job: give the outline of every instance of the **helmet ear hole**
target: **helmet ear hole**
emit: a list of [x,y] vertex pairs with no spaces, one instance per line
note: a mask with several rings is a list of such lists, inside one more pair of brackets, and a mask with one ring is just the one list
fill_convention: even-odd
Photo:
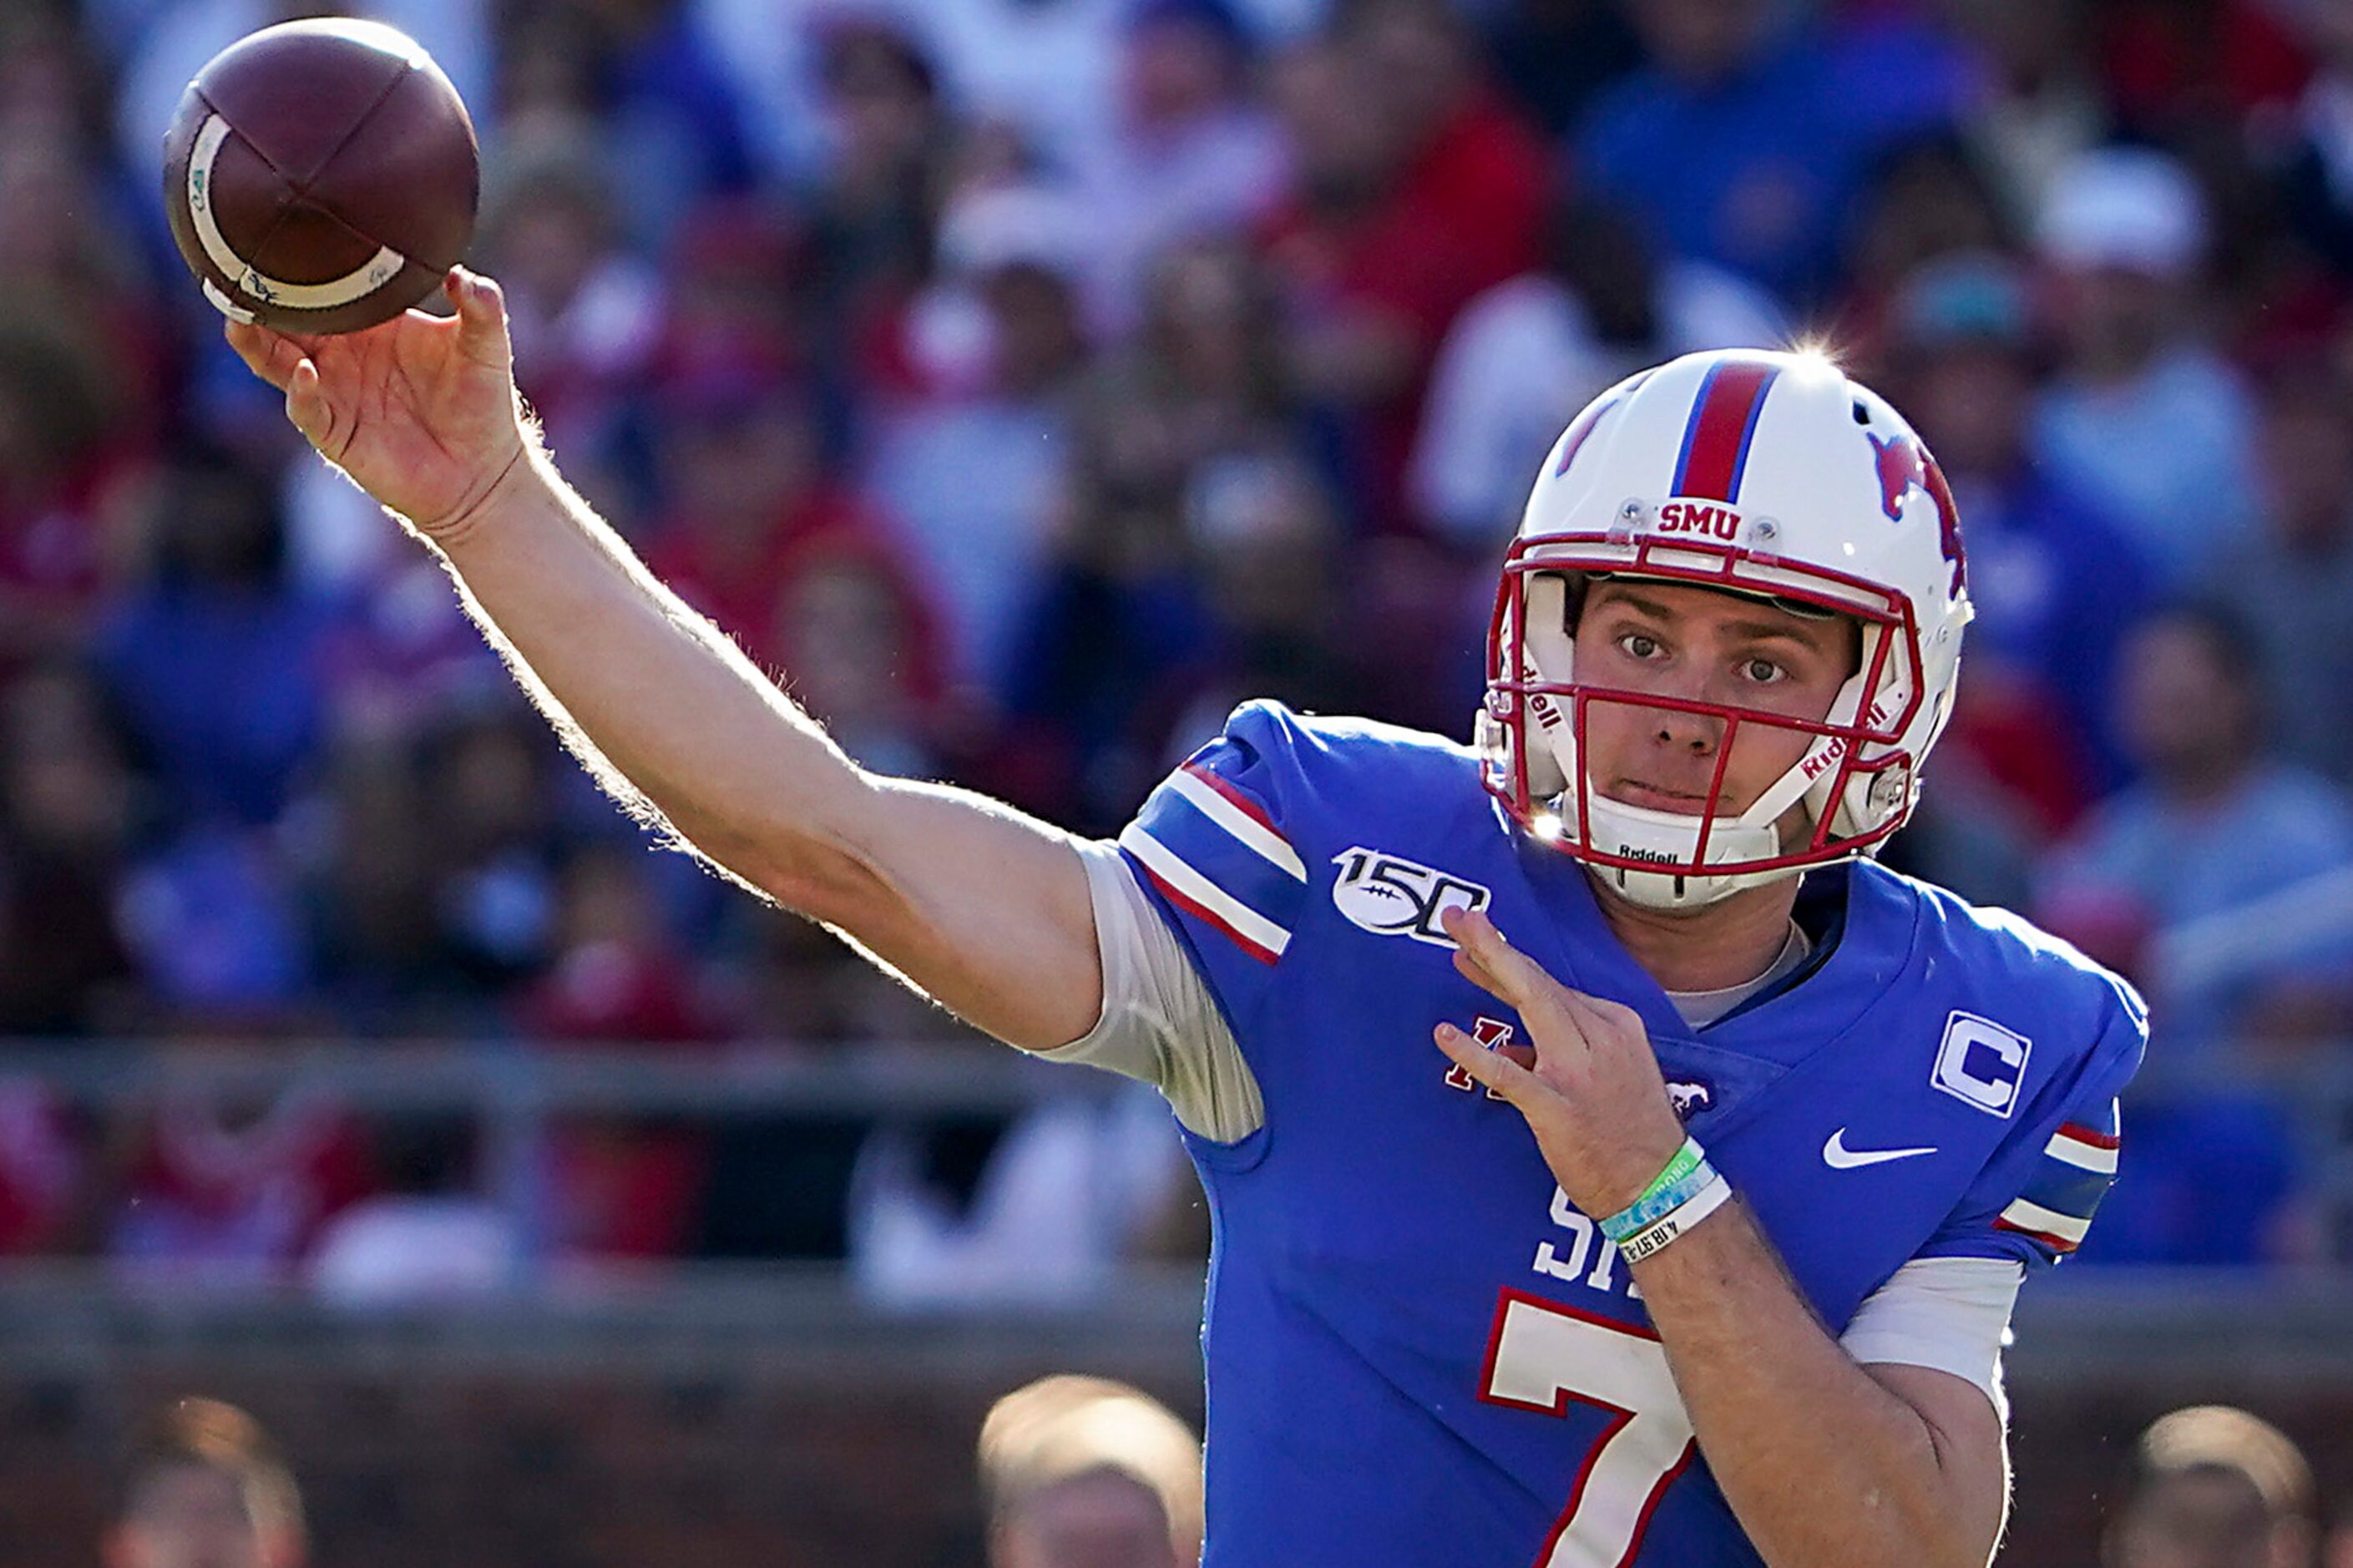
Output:
[[1591,574],[1584,573],[1562,573],[1555,574],[1563,585],[1564,598],[1561,617],[1561,627],[1572,643],[1577,633],[1592,582]]

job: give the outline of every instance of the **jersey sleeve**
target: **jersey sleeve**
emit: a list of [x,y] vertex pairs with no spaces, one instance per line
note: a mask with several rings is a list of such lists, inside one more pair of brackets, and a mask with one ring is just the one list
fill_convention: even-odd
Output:
[[1234,710],[1221,736],[1192,755],[1155,788],[1117,842],[1164,919],[1184,941],[1198,971],[1236,1027],[1261,999],[1291,942],[1307,892],[1307,870],[1285,827],[1299,791],[1289,729],[1281,709],[1254,701]]
[[2115,983],[2116,1000],[2100,1036],[2074,1074],[2021,1110],[2025,1123],[2004,1144],[1942,1227],[1915,1257],[2009,1258],[2033,1269],[2062,1259],[2081,1247],[2105,1194],[2117,1178],[2121,1139],[2118,1096],[2139,1065],[2147,1041],[2147,1016],[2138,997],[2120,983]]
[[1068,1045],[1035,1053],[1047,1059],[1091,1065],[1149,1083],[1161,1090],[1183,1127],[1215,1142],[1237,1142],[1263,1122],[1262,1096],[1240,1047],[1178,933],[1168,927],[1125,858],[1110,844],[1086,842],[1078,847],[1088,878],[1103,976],[1103,1005],[1090,1034]]
[[2013,1261],[1972,1258],[1915,1258],[1862,1302],[1840,1342],[1859,1365],[1904,1364],[1928,1368],[1963,1378],[1979,1388],[2007,1422],[2007,1406],[2000,1379],[2000,1355],[2024,1267]]

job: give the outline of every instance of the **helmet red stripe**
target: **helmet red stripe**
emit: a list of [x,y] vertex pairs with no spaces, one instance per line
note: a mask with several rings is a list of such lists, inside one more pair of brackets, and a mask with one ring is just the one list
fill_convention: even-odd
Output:
[[1709,370],[1686,427],[1670,496],[1711,499],[1729,503],[1736,500],[1756,426],[1769,387],[1779,373],[1779,365],[1765,361],[1726,360]]

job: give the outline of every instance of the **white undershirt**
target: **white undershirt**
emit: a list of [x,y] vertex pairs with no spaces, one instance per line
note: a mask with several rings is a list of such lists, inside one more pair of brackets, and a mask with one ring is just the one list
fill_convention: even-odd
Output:
[[1800,927],[1792,919],[1785,942],[1777,956],[1763,973],[1746,982],[1712,990],[1684,992],[1668,991],[1666,995],[1686,1023],[1695,1028],[1704,1027],[1728,1015],[1742,1004],[1797,971],[1810,957],[1813,947]]
[[[1179,1122],[1201,1138],[1234,1142],[1262,1126],[1265,1115],[1261,1089],[1210,990],[1113,844],[1092,840],[1077,844],[1088,877],[1103,978],[1103,1004],[1096,1026],[1078,1041],[1036,1054],[1052,1060],[1085,1063],[1153,1084],[1166,1097]],[[1909,1260],[1862,1305],[1841,1342],[1860,1364],[1895,1363],[1929,1367],[1962,1378],[1981,1389],[2007,1422],[1999,1357],[2024,1269],[2006,1259],[1934,1258]],[[1678,1008],[1695,1027],[1712,1021],[1804,963],[1811,946],[1792,922],[1792,936],[1767,972],[1738,986],[1674,996]]]

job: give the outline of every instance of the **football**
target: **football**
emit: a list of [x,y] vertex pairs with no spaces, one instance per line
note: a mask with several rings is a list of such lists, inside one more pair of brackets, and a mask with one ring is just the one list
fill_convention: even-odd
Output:
[[188,85],[166,134],[164,195],[171,228],[184,258],[214,304],[233,318],[303,334],[351,332],[387,321],[429,295],[470,243],[479,195],[479,153],[471,120],[449,79],[417,43],[390,26],[344,17],[288,22],[253,33],[213,58]]

